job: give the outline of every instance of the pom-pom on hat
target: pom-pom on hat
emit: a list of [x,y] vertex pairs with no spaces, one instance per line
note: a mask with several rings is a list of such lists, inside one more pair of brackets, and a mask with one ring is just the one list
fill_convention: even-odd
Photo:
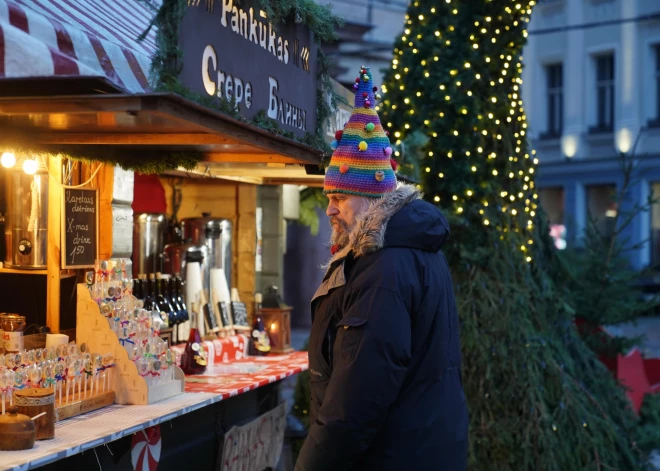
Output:
[[334,151],[325,175],[324,194],[341,193],[370,197],[380,197],[396,188],[397,183],[390,157],[392,153],[389,139],[380,122],[378,114],[374,108],[376,100],[375,92],[369,68],[363,66],[353,87],[355,92],[355,105],[352,113],[342,132],[337,132],[332,146]]

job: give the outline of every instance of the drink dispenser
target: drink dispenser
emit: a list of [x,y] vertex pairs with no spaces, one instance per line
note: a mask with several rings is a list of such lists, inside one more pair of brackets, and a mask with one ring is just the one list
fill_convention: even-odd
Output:
[[159,213],[142,213],[134,216],[133,245],[133,251],[132,255],[133,271],[134,276],[163,272],[163,254],[165,235],[165,231],[167,226],[166,215]]
[[202,281],[204,289],[208,297],[210,282],[210,269],[215,268],[223,268],[229,287],[231,287],[232,243],[232,224],[230,220],[211,217],[210,213],[203,213],[201,218],[187,218],[182,220],[183,236],[186,241],[190,241],[198,247],[204,246],[207,250],[208,258],[202,265]]
[[28,173],[20,168],[7,169],[6,192],[7,209],[4,232],[6,252],[5,259],[5,265],[9,268],[32,269],[45,269],[47,265],[48,221],[48,173],[44,164],[37,160],[36,170],[32,173]]

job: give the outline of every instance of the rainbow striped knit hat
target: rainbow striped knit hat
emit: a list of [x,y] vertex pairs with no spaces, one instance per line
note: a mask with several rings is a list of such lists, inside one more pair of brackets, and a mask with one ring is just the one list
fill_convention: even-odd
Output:
[[381,124],[377,112],[374,108],[376,98],[381,98],[374,93],[378,90],[373,85],[369,68],[363,66],[353,87],[356,92],[353,112],[343,131],[337,131],[336,140],[332,144],[334,151],[325,175],[324,194],[341,193],[370,197],[380,197],[396,188],[397,184],[395,173],[396,163],[391,160],[392,149],[388,137]]

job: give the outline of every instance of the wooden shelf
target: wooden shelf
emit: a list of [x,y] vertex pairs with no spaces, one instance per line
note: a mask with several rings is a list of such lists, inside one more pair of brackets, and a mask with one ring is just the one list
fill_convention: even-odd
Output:
[[0,268],[0,274],[15,274],[36,275],[47,275],[47,269],[12,269],[2,267],[4,268]]
[[[11,269],[7,268],[0,268],[0,274],[8,274],[31,275],[47,275],[47,270],[42,270],[38,269],[32,270]],[[65,270],[60,272],[60,279],[64,279],[72,277],[77,277],[78,275],[74,272]]]

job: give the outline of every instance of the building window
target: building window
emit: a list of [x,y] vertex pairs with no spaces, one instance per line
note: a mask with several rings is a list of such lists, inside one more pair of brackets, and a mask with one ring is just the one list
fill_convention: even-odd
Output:
[[563,67],[561,63],[546,66],[546,73],[547,95],[547,130],[544,137],[559,137],[563,129]]
[[614,123],[614,54],[596,56],[596,126],[591,129],[592,132],[612,132]]
[[600,185],[590,185],[586,187],[587,207],[587,215],[594,227],[602,237],[609,240],[614,233],[615,227],[615,219],[617,215],[618,207],[616,200],[616,186],[609,184],[604,184]]
[[[654,203],[651,208],[651,266],[656,267],[660,265],[660,203]],[[653,197],[654,199],[660,197],[660,182],[655,182],[651,185]]]
[[566,239],[566,227],[564,221],[564,210],[565,206],[564,195],[564,189],[561,187],[545,188],[539,189],[539,194],[540,204],[548,219],[550,234],[554,241],[556,248],[561,250],[565,249],[567,244]]
[[654,49],[655,49],[655,74],[656,96],[656,122],[660,121],[660,45],[656,45]]

